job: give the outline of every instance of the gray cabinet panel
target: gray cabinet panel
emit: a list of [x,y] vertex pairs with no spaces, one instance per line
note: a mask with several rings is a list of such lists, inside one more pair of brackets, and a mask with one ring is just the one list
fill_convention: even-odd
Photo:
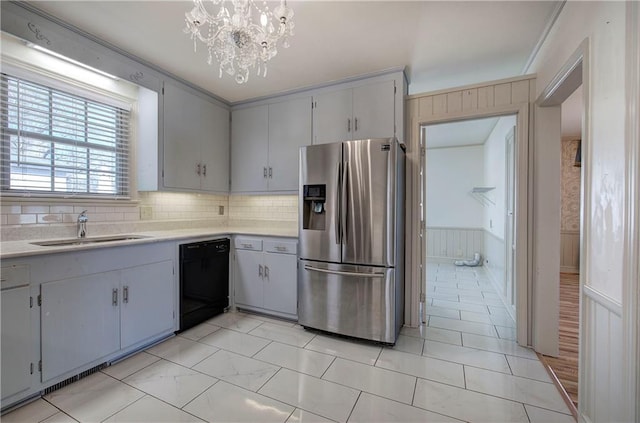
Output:
[[268,105],[262,105],[234,111],[232,116],[231,147],[232,163],[231,167],[232,177],[232,192],[266,191],[268,187]]
[[293,191],[298,189],[298,170],[299,148],[310,143],[311,137],[311,96],[272,104],[269,105],[269,176],[268,187],[270,191]]
[[31,385],[31,375],[30,371],[32,344],[31,329],[30,290],[28,285],[1,291],[1,331],[2,335],[1,352],[1,394],[4,399],[29,389]]
[[324,93],[314,96],[313,125],[313,144],[321,144],[347,140],[352,139],[352,89],[345,89]]

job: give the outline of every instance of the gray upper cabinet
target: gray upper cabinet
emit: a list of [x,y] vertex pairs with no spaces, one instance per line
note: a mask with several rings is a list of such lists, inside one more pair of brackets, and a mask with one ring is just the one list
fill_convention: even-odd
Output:
[[271,192],[294,191],[298,190],[298,161],[299,147],[311,144],[311,97],[303,97],[284,101],[234,110],[232,114],[232,138],[231,145],[232,167],[232,181],[231,190],[236,193],[247,192]]
[[266,191],[268,187],[267,183],[268,169],[268,105],[263,105],[232,111],[232,137],[231,142],[232,174],[231,191],[236,192]]
[[193,190],[211,192],[227,192],[229,177],[229,111],[225,108],[207,100],[176,85],[164,83],[164,116],[162,125],[164,136],[163,167],[163,187],[179,190]]
[[320,144],[353,139],[382,138],[397,136],[396,131],[396,80],[388,80],[319,94],[314,97],[313,122],[313,144]]

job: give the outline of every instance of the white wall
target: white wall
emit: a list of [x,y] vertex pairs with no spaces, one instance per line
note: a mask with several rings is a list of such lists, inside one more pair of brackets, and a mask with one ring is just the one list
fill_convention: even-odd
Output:
[[477,228],[482,227],[483,217],[483,206],[470,193],[474,186],[483,186],[484,170],[483,145],[459,147],[427,149],[426,156],[426,227]]
[[486,204],[484,211],[484,216],[483,227],[497,238],[504,239],[505,211],[505,187],[506,183],[505,178],[505,138],[507,134],[516,124],[516,116],[506,116],[500,118],[484,145],[484,174],[483,178],[486,186],[496,187],[487,194],[495,204]]
[[[625,354],[622,316],[634,315],[623,310],[623,275],[625,271],[625,209],[626,205],[625,190],[627,182],[625,147],[626,82],[625,73],[626,18],[631,6],[625,2],[567,2],[528,72],[537,73],[537,95],[541,94],[584,40],[588,40],[585,62],[587,71],[583,86],[587,108],[586,131],[583,140],[583,169],[585,173],[584,236],[585,244],[583,270],[581,344],[579,412],[586,420],[594,422],[625,422],[634,420],[635,398],[628,388],[637,386],[637,376],[633,370],[635,356],[629,360]],[[536,157],[534,184],[542,185],[545,174],[544,158]],[[539,187],[536,208],[545,206],[544,187]],[[538,112],[536,127],[544,125]],[[536,135],[536,149],[542,140]]]

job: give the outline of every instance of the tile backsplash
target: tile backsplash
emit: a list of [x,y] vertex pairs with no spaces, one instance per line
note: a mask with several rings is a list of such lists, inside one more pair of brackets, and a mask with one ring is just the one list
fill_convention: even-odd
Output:
[[0,211],[1,239],[5,241],[23,239],[44,238],[58,236],[73,236],[76,227],[77,217],[83,210],[87,210],[90,231],[95,235],[112,232],[154,230],[166,227],[193,227],[225,225],[231,220],[261,220],[297,222],[297,195],[261,196],[236,196],[162,192],[140,192],[137,204],[107,204],[88,201],[84,203],[66,203],[62,200],[54,202],[23,201],[3,197]]

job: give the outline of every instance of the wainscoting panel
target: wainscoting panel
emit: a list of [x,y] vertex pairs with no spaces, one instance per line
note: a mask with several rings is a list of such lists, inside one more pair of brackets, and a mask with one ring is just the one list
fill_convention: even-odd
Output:
[[583,321],[584,327],[581,334],[584,338],[582,351],[584,355],[580,364],[582,369],[581,376],[586,380],[580,380],[579,412],[590,422],[624,422],[624,400],[625,396],[622,391],[623,369],[623,354],[622,305],[586,285],[583,289]]
[[580,264],[579,262],[580,252],[580,235],[579,231],[561,231],[561,246],[560,251],[561,255],[560,264],[560,271],[568,273],[578,273]]
[[436,227],[426,227],[427,258],[448,259],[472,259],[475,252],[479,252],[484,258],[484,230],[479,228],[458,228]]

